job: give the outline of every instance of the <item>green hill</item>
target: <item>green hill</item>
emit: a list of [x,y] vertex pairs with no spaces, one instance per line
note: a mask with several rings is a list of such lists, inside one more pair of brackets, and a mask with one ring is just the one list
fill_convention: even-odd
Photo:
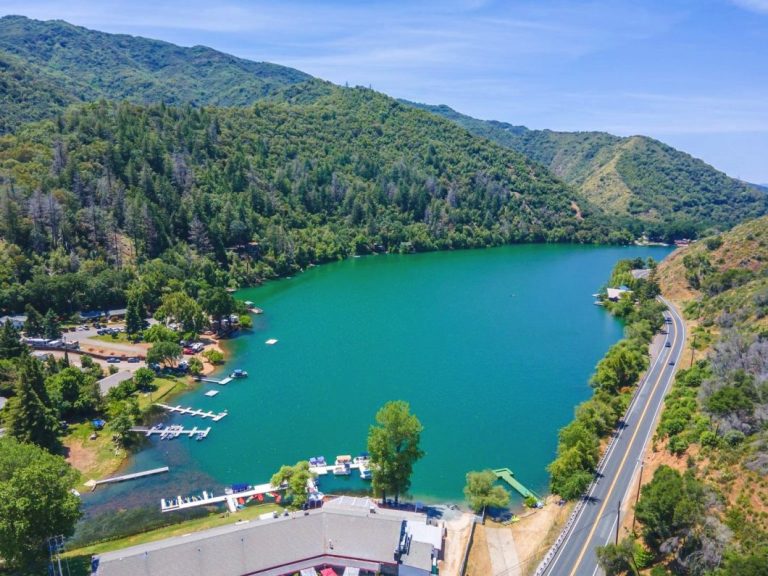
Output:
[[[72,109],[56,120],[32,124],[0,139],[0,237],[11,245],[4,252],[24,255],[20,262],[10,259],[2,277],[14,279],[0,291],[0,308],[15,309],[29,299],[52,303],[51,288],[34,289],[24,284],[37,279],[47,287],[49,269],[83,270],[82,262],[95,259],[114,266],[129,258],[140,263],[187,245],[225,269],[240,266],[232,254],[250,242],[257,243],[247,273],[229,276],[234,281],[251,282],[278,274],[287,274],[313,263],[370,251],[416,251],[496,245],[513,242],[618,242],[630,240],[599,209],[520,154],[474,136],[449,121],[403,105],[371,90],[329,87],[329,94],[302,105],[266,100],[246,109],[145,106],[99,102]],[[103,289],[63,306],[87,305],[110,291]]]
[[629,226],[639,233],[643,231],[655,238],[666,239],[695,236],[709,230],[725,230],[740,222],[768,213],[768,196],[755,187],[731,178],[700,160],[653,139],[644,136],[620,137],[600,132],[558,132],[547,130],[533,130],[500,122],[479,120],[459,113],[447,107],[408,103],[454,121],[476,135],[484,137],[517,151],[548,168],[555,176],[576,187],[584,196],[610,213],[623,217]]
[[50,117],[70,103],[78,101],[92,101],[100,98],[148,103],[243,106],[312,78],[303,72],[274,64],[245,60],[201,46],[187,48],[156,40],[94,31],[61,21],[38,21],[19,16],[0,17],[0,86],[5,87],[0,93],[0,130],[9,131],[25,121]]

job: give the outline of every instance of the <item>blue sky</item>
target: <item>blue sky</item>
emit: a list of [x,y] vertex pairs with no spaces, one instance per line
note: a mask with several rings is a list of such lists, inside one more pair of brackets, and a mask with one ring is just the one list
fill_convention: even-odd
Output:
[[43,19],[60,18],[89,28],[158,38],[183,45],[203,44],[241,57],[289,65],[338,84],[367,85],[393,96],[436,104],[443,103],[476,117],[557,130],[602,130],[621,135],[648,134],[701,158],[733,176],[759,183],[768,183],[768,0],[605,0],[581,1],[517,0],[368,1],[288,0],[269,2],[241,0],[202,1],[120,0],[1,0],[0,13]]

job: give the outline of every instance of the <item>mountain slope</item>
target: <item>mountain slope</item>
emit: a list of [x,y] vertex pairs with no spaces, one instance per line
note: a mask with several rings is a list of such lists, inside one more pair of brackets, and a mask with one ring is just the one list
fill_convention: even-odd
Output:
[[556,176],[577,187],[584,196],[607,211],[637,223],[634,229],[644,231],[653,237],[668,239],[695,235],[709,229],[727,229],[740,222],[768,213],[768,196],[755,188],[720,172],[700,160],[651,138],[636,136],[623,138],[600,132],[556,132],[548,130],[533,130],[500,122],[479,120],[459,113],[447,107],[408,103],[454,121],[476,135],[484,137],[522,153],[546,167]]
[[[687,543],[683,557],[705,559],[699,567],[701,573],[723,576],[764,573],[768,554],[768,436],[768,305],[768,216],[743,223],[720,235],[712,236],[676,251],[657,267],[657,276],[664,295],[682,309],[688,326],[688,351],[695,347],[695,360],[689,356],[681,363],[685,368],[678,372],[675,384],[666,399],[654,445],[654,452],[669,452],[665,459],[693,472],[705,485],[709,495],[703,495],[696,504],[705,509],[704,530],[690,531],[701,535]],[[736,570],[734,563],[748,560],[754,567],[753,571]],[[723,550],[725,555],[713,555],[708,552],[716,548]]]
[[316,262],[372,251],[416,251],[496,245],[513,242],[626,242],[632,238],[576,192],[521,155],[473,135],[447,120],[402,105],[370,90],[329,87],[330,93],[302,106],[268,99],[246,109],[146,106],[100,102],[75,107],[55,121],[38,122],[0,139],[0,236],[31,262],[7,273],[12,280],[4,297],[0,288],[0,308],[15,308],[33,293],[52,301],[51,291],[18,288],[38,276],[44,281],[49,270],[90,259],[119,264],[122,250],[145,261],[187,244],[226,267],[232,264],[232,253],[252,241],[259,244],[246,281],[294,271]]
[[[50,117],[69,103],[76,101],[89,101],[101,98],[149,103],[243,106],[293,85],[310,80],[311,76],[297,70],[273,64],[240,59],[202,46],[187,48],[160,41],[125,35],[108,34],[72,25],[62,21],[38,21],[19,16],[0,17],[0,82],[13,86],[12,91],[2,92],[2,101],[13,106],[0,110],[0,128],[11,129],[24,121]],[[45,98],[46,88],[51,90],[53,97]]]

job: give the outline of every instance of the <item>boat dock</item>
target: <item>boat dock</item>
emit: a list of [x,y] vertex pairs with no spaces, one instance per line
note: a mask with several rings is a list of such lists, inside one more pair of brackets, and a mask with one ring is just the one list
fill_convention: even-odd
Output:
[[498,479],[504,481],[524,498],[534,497],[538,502],[541,498],[531,490],[527,488],[515,478],[513,472],[508,468],[492,470]]
[[90,480],[84,485],[91,487],[93,492],[97,486],[102,484],[122,482],[170,471],[168,466],[139,472],[98,480]]
[[156,434],[162,439],[173,439],[185,434],[191,438],[196,436],[201,440],[207,437],[211,429],[210,427],[203,429],[195,426],[191,429],[186,429],[182,426],[173,426],[158,428],[157,426],[150,428],[137,426],[130,428],[130,432],[142,433],[149,437]]
[[354,458],[348,455],[344,455],[338,456],[335,462],[331,464],[327,464],[324,457],[314,457],[309,459],[309,469],[310,473],[320,476],[329,474],[340,475],[349,475],[352,470],[358,470],[362,479],[371,479],[371,474],[370,461],[369,457],[366,453]]
[[183,497],[179,496],[171,499],[161,499],[161,511],[166,512],[216,504],[225,503],[231,513],[237,512],[238,500],[248,498],[262,494],[283,490],[283,488],[274,486],[268,483],[251,487],[247,490],[219,496],[213,496],[213,494],[203,491],[202,496]]
[[171,406],[160,403],[155,403],[155,405],[171,412],[181,414],[193,416],[199,416],[202,418],[211,418],[213,422],[217,422],[228,415],[227,411],[216,413],[209,411],[203,411],[199,409],[194,409],[190,407],[183,408],[179,405],[175,406]]
[[230,377],[226,377],[222,379],[218,379],[206,377],[196,377],[195,380],[201,382],[216,384],[221,385],[226,385],[234,379]]

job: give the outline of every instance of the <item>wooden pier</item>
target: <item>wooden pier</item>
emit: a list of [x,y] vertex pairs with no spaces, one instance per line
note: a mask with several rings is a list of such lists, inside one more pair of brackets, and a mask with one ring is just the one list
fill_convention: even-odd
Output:
[[170,468],[166,466],[164,467],[118,476],[99,480],[90,480],[84,485],[91,487],[93,491],[98,485],[110,483],[116,483],[140,478],[148,476],[168,472]]
[[204,429],[196,427],[196,426],[191,429],[186,429],[182,426],[177,426],[175,425],[161,428],[155,427],[150,428],[144,427],[134,427],[130,428],[130,432],[142,433],[149,437],[153,435],[160,435],[160,439],[174,439],[182,435],[186,435],[191,438],[197,436],[201,439],[206,438],[210,432],[211,428],[209,427]]
[[283,487],[276,487],[268,483],[251,487],[249,490],[227,494],[220,496],[213,496],[213,494],[203,491],[202,496],[183,497],[179,496],[171,499],[161,499],[161,511],[166,512],[216,504],[224,503],[228,506],[229,511],[233,513],[237,511],[237,500],[247,498],[261,494],[283,490]]
[[221,385],[226,385],[234,379],[230,377],[226,377],[222,379],[218,379],[206,377],[196,377],[195,380],[197,381]]
[[227,411],[216,413],[209,411],[205,411],[198,409],[194,409],[191,407],[184,408],[179,405],[175,406],[171,406],[160,403],[155,403],[155,405],[171,412],[176,413],[193,416],[199,416],[202,418],[211,418],[213,422],[217,422],[228,415]]

